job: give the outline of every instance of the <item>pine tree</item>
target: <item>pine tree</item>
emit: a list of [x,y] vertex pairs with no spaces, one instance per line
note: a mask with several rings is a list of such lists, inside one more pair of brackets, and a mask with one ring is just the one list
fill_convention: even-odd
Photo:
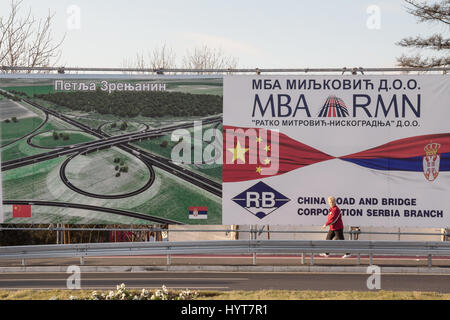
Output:
[[[421,68],[444,67],[450,65],[450,38],[448,38],[448,31],[443,34],[437,33],[427,37],[417,36],[404,38],[396,44],[405,48],[428,49],[439,53],[442,55],[431,57],[424,57],[418,54],[414,56],[409,56],[403,55],[397,58],[398,64],[403,67],[417,67]],[[418,22],[425,22],[442,25],[442,30],[450,30],[450,0],[442,0],[434,3],[420,2],[412,0],[403,0],[408,4],[407,11],[411,14],[418,18]]]

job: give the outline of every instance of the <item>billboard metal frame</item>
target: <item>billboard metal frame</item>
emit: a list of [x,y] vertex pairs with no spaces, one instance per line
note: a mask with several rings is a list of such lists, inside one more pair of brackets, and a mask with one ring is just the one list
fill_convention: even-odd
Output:
[[403,68],[399,67],[381,68],[346,67],[338,68],[251,68],[205,69],[161,68],[107,68],[77,67],[23,67],[1,66],[0,71],[5,72],[56,72],[59,74],[64,74],[67,72],[111,72],[134,73],[152,73],[158,75],[163,75],[167,73],[172,73],[202,74],[225,74],[248,73],[262,74],[263,73],[314,73],[329,72],[333,73],[340,72],[343,74],[349,72],[355,75],[359,73],[363,74],[366,72],[443,72],[445,75],[450,69],[450,67],[422,68],[418,67],[412,68]]

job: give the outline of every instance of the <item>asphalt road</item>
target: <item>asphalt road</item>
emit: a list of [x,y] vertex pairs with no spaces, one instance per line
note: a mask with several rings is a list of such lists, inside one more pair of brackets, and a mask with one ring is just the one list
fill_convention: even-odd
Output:
[[[173,289],[221,290],[262,290],[266,289],[293,290],[338,290],[370,291],[366,285],[370,274],[334,273],[257,273],[250,272],[246,273],[198,272],[181,273],[173,272],[152,272],[138,273],[129,272],[125,273],[80,273],[81,289],[111,289],[122,283],[131,288],[159,288],[163,285]],[[381,290],[404,291],[430,291],[444,293],[450,293],[450,277],[446,275],[424,274],[382,274],[380,278]],[[46,289],[67,288],[67,280],[70,274],[62,273],[4,273],[0,274],[0,289]]]

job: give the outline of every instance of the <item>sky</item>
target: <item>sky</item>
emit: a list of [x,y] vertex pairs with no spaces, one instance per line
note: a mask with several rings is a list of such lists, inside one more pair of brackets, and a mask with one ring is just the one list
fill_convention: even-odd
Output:
[[[363,67],[396,67],[396,58],[403,53],[412,54],[417,52],[397,46],[396,42],[407,36],[430,35],[436,32],[449,32],[441,26],[418,22],[416,18],[406,12],[405,3],[400,0],[371,1],[359,0],[325,0],[317,1],[295,0],[221,0],[166,0],[162,1],[146,0],[90,0],[22,0],[22,13],[30,10],[36,18],[44,18],[49,11],[55,15],[52,30],[55,40],[65,38],[57,65],[69,67],[122,67],[125,60],[132,60],[138,54],[145,54],[165,44],[175,52],[178,67],[187,52],[203,45],[222,50],[225,55],[236,57],[240,68],[320,68]],[[8,13],[9,0],[0,0],[0,17]]]

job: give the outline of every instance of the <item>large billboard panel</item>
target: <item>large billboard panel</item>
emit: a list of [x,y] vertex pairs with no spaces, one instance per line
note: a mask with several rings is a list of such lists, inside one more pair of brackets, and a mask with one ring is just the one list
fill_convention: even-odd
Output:
[[323,225],[329,212],[327,198],[334,195],[343,214],[346,225],[367,226],[448,227],[450,222],[450,78],[446,75],[392,75],[332,76],[227,76],[224,80],[224,105],[223,224],[256,224]]
[[207,224],[322,225],[328,214],[327,196],[336,196],[346,225],[400,227],[449,227],[450,155],[449,97],[450,81],[447,75],[332,76],[225,76],[223,91],[221,77],[197,76],[2,75],[0,81],[2,200],[1,221],[5,223],[129,224]]

